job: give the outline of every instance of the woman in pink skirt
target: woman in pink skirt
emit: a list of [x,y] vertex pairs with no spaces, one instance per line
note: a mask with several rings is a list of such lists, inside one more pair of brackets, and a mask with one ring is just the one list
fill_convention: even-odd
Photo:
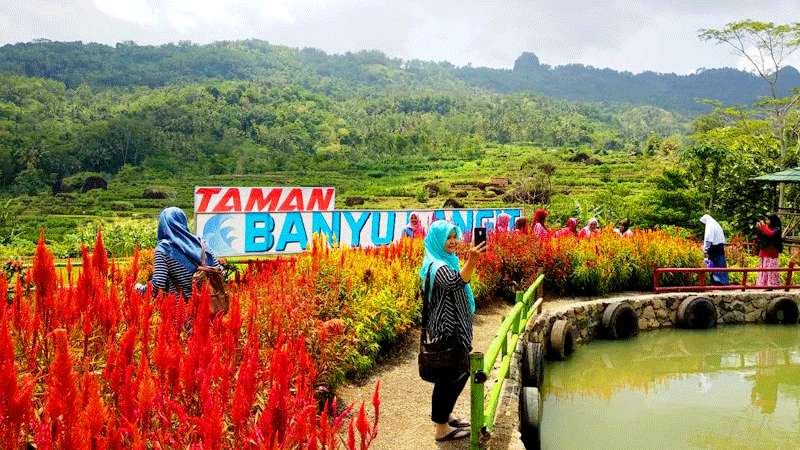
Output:
[[[782,225],[779,217],[773,214],[769,216],[768,223],[762,220],[758,222],[757,228],[760,262],[760,268],[779,268],[779,256],[783,249],[782,234]],[[778,272],[760,272],[758,278],[758,286],[776,286],[780,285],[780,276]]]

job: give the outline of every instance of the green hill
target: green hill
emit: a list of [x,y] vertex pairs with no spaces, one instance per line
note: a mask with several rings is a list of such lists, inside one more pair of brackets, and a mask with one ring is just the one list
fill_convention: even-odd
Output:
[[[582,102],[603,102],[639,105],[651,105],[684,114],[707,112],[709,107],[696,102],[698,98],[714,99],[726,104],[749,103],[769,92],[754,74],[728,68],[702,69],[691,75],[664,74],[652,72],[636,74],[575,64],[552,67],[541,63],[533,53],[523,53],[515,62],[513,70],[465,67],[456,67],[446,62],[437,63],[415,60],[407,61],[387,56],[377,50],[337,55],[310,48],[296,49],[256,40],[237,41],[198,45],[187,42],[157,46],[141,46],[130,42],[120,43],[113,47],[94,43],[41,41],[0,46],[0,72],[59,80],[69,88],[85,84],[95,88],[144,86],[153,87],[210,80],[268,80],[277,84],[297,84],[317,92],[342,97],[355,90],[361,92],[379,90],[386,91],[429,90],[438,92],[479,88],[500,93],[535,93]],[[800,73],[788,66],[779,76],[779,95],[787,95],[793,87],[800,86]]]

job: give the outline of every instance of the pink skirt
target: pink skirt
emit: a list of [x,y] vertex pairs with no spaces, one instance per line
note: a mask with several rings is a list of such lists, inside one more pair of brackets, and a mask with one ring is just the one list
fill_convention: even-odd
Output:
[[[757,284],[759,286],[779,286],[781,283],[779,272],[759,272]],[[779,258],[760,257],[760,268],[768,268],[772,269],[779,268]]]

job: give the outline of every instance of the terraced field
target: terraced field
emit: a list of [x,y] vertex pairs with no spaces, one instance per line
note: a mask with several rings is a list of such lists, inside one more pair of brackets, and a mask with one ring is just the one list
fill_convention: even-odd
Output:
[[[274,172],[242,175],[175,176],[168,178],[127,170],[109,179],[108,190],[97,189],[84,193],[45,194],[12,198],[8,209],[17,227],[17,249],[0,249],[0,256],[31,253],[40,227],[46,227],[48,238],[57,243],[92,223],[145,222],[154,226],[154,220],[163,207],[175,205],[191,212],[193,187],[197,185],[217,185],[234,186],[317,185],[334,186],[337,190],[337,207],[360,209],[438,208],[453,200],[466,207],[523,206],[529,216],[539,204],[523,204],[507,195],[533,179],[547,184],[542,165],[552,166],[548,184],[552,194],[547,205],[551,212],[550,221],[560,224],[567,216],[576,215],[585,219],[594,214],[608,220],[634,215],[638,197],[653,189],[647,178],[673,163],[657,157],[631,156],[625,154],[589,155],[590,161],[571,161],[575,153],[562,149],[545,149],[532,145],[486,146],[478,159],[459,158],[430,160],[421,157],[409,162],[408,167],[383,169],[379,160],[370,170]],[[493,177],[509,178],[509,186],[491,185]],[[147,189],[153,195],[165,198],[145,198]]]

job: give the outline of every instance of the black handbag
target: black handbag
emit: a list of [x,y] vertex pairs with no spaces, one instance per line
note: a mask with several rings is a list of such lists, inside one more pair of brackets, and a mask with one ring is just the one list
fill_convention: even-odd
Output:
[[430,265],[422,289],[422,326],[418,359],[419,375],[425,381],[435,383],[443,379],[454,378],[469,370],[469,359],[466,351],[457,345],[454,337],[437,342],[432,342],[427,332],[428,318],[428,289],[430,274]]

